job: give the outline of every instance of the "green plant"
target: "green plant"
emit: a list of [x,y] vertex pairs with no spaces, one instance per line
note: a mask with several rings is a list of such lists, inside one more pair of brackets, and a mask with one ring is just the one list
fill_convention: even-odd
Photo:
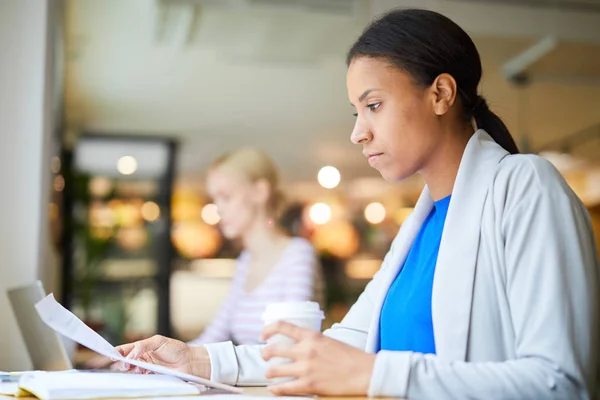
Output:
[[103,278],[102,263],[107,257],[109,249],[113,242],[115,234],[115,228],[104,228],[103,232],[99,232],[90,224],[89,209],[93,200],[89,192],[89,184],[91,177],[85,174],[72,173],[73,191],[76,212],[73,218],[73,223],[71,227],[76,245],[76,249],[75,294],[80,303],[84,319],[91,319],[91,311],[94,301],[99,295],[99,283]]

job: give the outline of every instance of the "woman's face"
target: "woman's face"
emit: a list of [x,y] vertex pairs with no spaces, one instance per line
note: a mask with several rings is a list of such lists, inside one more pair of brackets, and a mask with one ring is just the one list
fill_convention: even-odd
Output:
[[263,190],[261,186],[251,182],[240,173],[234,170],[220,167],[210,171],[207,178],[207,190],[214,203],[218,207],[218,212],[221,218],[219,225],[224,236],[229,239],[234,239],[242,237],[247,232],[248,232],[264,210],[265,204]]
[[362,145],[363,153],[372,167],[378,170],[386,181],[395,182],[409,177],[418,172],[424,167],[439,141],[439,121],[434,109],[434,93],[428,88],[422,88],[415,84],[409,74],[389,64],[387,60],[361,57],[352,60],[347,73],[347,86],[350,103],[356,108],[356,121],[351,137],[353,143]]

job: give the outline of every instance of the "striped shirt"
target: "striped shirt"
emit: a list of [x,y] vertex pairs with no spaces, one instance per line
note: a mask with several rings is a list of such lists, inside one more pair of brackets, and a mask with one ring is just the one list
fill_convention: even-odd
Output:
[[199,337],[188,343],[192,345],[220,342],[231,340],[236,344],[257,344],[261,343],[259,339],[264,326],[261,316],[266,307],[270,303],[286,301],[305,301],[309,300],[320,301],[323,295],[322,278],[319,264],[314,250],[311,244],[305,239],[296,237],[292,239],[283,252],[279,260],[264,280],[252,292],[247,292],[245,288],[246,279],[249,271],[250,255],[247,251],[242,252],[237,261],[237,271],[232,281],[229,293],[212,322]]

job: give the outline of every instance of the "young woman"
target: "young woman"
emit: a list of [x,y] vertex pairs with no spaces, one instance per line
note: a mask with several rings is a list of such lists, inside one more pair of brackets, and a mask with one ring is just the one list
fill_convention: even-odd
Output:
[[[208,171],[206,185],[209,193],[218,209],[221,218],[220,227],[224,236],[229,239],[242,241],[243,250],[237,261],[237,267],[228,295],[213,320],[200,336],[188,343],[193,346],[217,342],[227,342],[233,349],[233,344],[261,344],[260,336],[264,325],[261,316],[268,303],[286,301],[321,301],[323,294],[323,285],[320,265],[312,245],[304,238],[287,236],[277,223],[284,201],[279,186],[279,175],[274,163],[265,153],[254,148],[242,148],[226,154],[214,161]],[[95,357],[85,365],[90,368],[106,367],[112,362],[104,357]]]
[[237,269],[228,296],[212,322],[199,337],[188,343],[192,345],[230,341],[239,344],[261,344],[260,336],[263,326],[261,315],[267,304],[272,302],[320,300],[322,293],[321,276],[315,252],[309,241],[299,237],[290,238],[277,224],[283,201],[279,186],[279,174],[272,160],[265,153],[253,148],[243,148],[226,154],[217,159],[209,169],[206,183],[209,194],[217,208],[221,218],[220,227],[224,236],[229,239],[240,240],[244,249],[237,261]]
[[[297,339],[292,346],[242,346],[235,348],[221,344],[193,348],[161,336],[120,347],[122,353],[228,383],[242,385],[285,376],[297,379],[270,387],[275,394],[367,395],[418,398],[518,399],[586,399],[596,397],[598,366],[598,259],[587,211],[552,165],[535,155],[520,155],[511,135],[476,90],[482,74],[479,55],[471,39],[460,27],[438,13],[421,10],[395,10],[370,24],[348,53],[348,95],[356,110],[356,122],[351,138],[386,181],[395,182],[419,173],[427,183],[412,215],[405,221],[380,269],[343,321],[322,334],[281,322],[263,330],[263,339],[279,333]],[[266,370],[264,361],[276,356],[290,358],[293,362]]]

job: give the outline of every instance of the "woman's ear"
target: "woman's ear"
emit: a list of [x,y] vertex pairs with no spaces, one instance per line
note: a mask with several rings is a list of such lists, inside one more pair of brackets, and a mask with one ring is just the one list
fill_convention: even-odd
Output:
[[455,102],[458,88],[455,79],[449,74],[443,73],[436,78],[431,86],[431,90],[433,95],[433,108],[435,113],[440,116],[447,113]]
[[253,192],[252,196],[254,200],[257,204],[266,205],[269,200],[271,193],[271,186],[267,180],[263,179],[260,179],[253,183]]

